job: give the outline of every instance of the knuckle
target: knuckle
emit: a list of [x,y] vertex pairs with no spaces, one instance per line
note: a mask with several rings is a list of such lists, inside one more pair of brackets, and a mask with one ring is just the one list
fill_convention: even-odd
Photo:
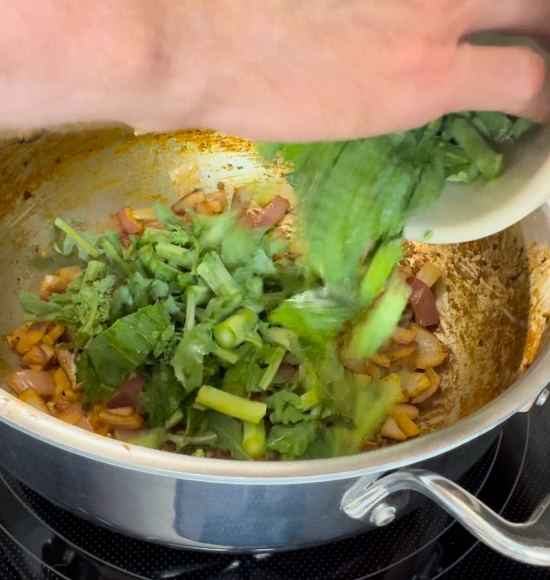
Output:
[[516,49],[515,70],[514,74],[518,75],[517,80],[518,81],[517,88],[518,107],[523,108],[527,108],[532,102],[536,100],[541,93],[545,84],[548,72],[547,66],[543,57],[526,47],[520,47]]

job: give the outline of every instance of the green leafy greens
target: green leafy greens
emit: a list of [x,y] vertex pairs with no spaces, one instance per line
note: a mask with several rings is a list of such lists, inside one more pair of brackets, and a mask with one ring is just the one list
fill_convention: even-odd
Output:
[[366,384],[344,368],[339,356],[370,357],[393,333],[409,297],[409,289],[394,271],[401,255],[403,226],[407,217],[437,198],[446,180],[470,182],[478,178],[495,179],[504,168],[500,146],[517,138],[531,126],[524,121],[493,113],[451,115],[417,130],[351,142],[259,145],[267,159],[279,155],[293,166],[289,178],[297,194],[298,233],[307,248],[304,256],[292,255],[288,241],[275,236],[270,228],[249,229],[241,225],[236,213],[229,211],[213,217],[190,215],[188,222],[162,205],[154,209],[160,225],[124,239],[114,230],[100,235],[78,232],[61,218],[53,223],[64,239],[53,248],[63,256],[78,255],[83,271],[63,293],[41,300],[38,295],[23,291],[20,299],[28,322],[51,321],[66,326],[72,333],[78,380],[84,384],[85,404],[109,402],[134,372],[145,378],[145,387],[139,396],[140,412],[146,416],[148,429],[130,440],[156,449],[169,444],[176,451],[200,456],[215,452],[240,460],[320,458],[359,452],[373,438],[402,394],[397,383],[383,379]]

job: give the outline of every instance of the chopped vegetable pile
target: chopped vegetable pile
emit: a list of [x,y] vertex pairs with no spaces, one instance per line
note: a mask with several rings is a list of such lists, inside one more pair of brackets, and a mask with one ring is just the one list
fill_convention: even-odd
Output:
[[491,147],[518,136],[527,127],[523,121],[496,114],[452,115],[420,130],[349,143],[271,146],[261,148],[268,158],[278,152],[295,165],[291,179],[297,194],[298,235],[291,238],[281,224],[290,210],[290,201],[278,195],[256,204],[238,188],[230,204],[223,186],[213,194],[194,189],[173,205],[137,210],[123,208],[112,218],[105,233],[77,232],[72,225],[58,218],[54,224],[64,241],[54,249],[65,256],[78,256],[78,264],[46,276],[38,293],[23,292],[21,298],[27,324],[7,337],[26,369],[8,375],[7,382],[22,400],[62,420],[100,434],[149,447],[199,456],[253,460],[323,458],[360,452],[372,444],[419,435],[418,407],[438,390],[441,380],[434,369],[446,359],[445,349],[428,327],[437,327],[439,317],[431,288],[443,274],[428,262],[416,275],[400,265],[404,219],[438,195],[446,178],[470,182],[478,176],[494,179],[502,169],[502,156]]
[[[278,155],[293,165],[289,178],[298,198],[298,209],[301,221],[299,232],[308,254],[308,266],[323,279],[325,290],[325,304],[332,302],[336,311],[342,295],[346,296],[349,308],[353,313],[362,312],[362,319],[354,330],[352,348],[357,355],[370,356],[391,334],[407,301],[409,290],[392,277],[401,256],[400,248],[406,219],[427,206],[440,195],[446,181],[472,182],[478,178],[493,180],[504,170],[504,156],[499,150],[504,144],[513,142],[534,126],[531,122],[494,112],[450,114],[416,130],[354,141],[305,144],[260,144],[260,153],[268,159]],[[371,308],[381,290],[385,290],[379,304]],[[360,264],[366,252],[367,256],[361,269]]]

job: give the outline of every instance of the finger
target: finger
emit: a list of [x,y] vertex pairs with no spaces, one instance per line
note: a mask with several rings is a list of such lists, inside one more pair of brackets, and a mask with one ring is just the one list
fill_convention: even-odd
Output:
[[523,116],[539,121],[546,120],[550,114],[550,84],[547,65],[543,57],[526,46],[500,47],[475,46],[465,43],[459,46],[450,74],[445,94],[449,112],[461,110],[495,110],[514,115]]
[[491,30],[512,32],[518,34],[524,33],[528,34],[537,33],[543,35],[550,34],[550,2],[546,0],[475,0],[474,8],[471,10],[472,20],[471,32]]

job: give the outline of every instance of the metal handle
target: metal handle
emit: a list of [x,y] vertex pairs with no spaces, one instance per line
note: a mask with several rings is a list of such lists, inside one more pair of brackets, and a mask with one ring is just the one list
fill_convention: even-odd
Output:
[[550,567],[550,495],[543,501],[525,523],[517,524],[506,521],[472,495],[450,480],[428,471],[412,469],[396,472],[385,476],[371,485],[344,499],[342,510],[351,518],[363,520],[367,519],[376,526],[385,525],[395,519],[389,514],[395,514],[396,509],[387,498],[394,493],[405,490],[416,491],[430,498],[443,508],[483,543],[504,555],[526,564]]

